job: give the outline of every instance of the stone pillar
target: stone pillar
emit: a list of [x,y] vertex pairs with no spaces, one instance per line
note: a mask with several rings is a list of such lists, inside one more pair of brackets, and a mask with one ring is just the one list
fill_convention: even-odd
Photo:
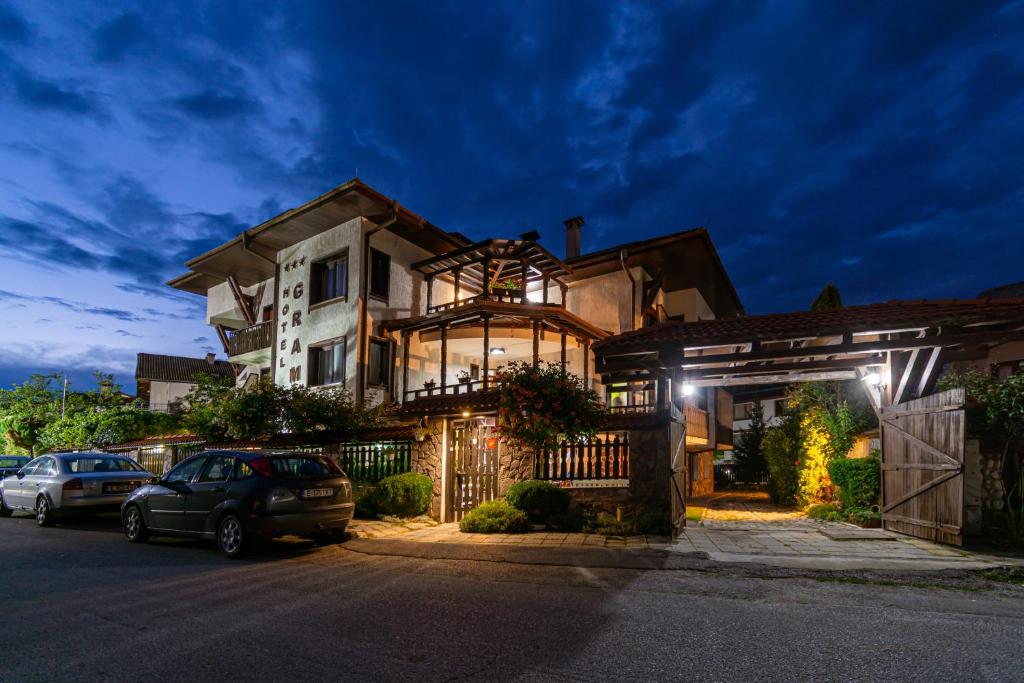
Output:
[[429,513],[432,518],[441,520],[443,455],[443,440],[441,430],[442,422],[428,422],[427,433],[424,439],[413,443],[411,457],[412,471],[429,476],[433,482],[433,493]]

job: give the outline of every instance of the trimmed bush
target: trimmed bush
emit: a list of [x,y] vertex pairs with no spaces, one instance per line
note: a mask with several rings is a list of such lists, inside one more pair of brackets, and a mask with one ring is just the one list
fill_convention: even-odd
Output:
[[467,513],[460,522],[459,527],[462,532],[471,533],[523,533],[529,531],[531,526],[526,513],[512,506],[505,499],[498,499],[484,503]]
[[862,509],[868,509],[878,504],[880,493],[880,460],[873,455],[866,458],[844,458],[833,460],[828,466],[829,475],[833,483],[839,487],[839,492],[843,505],[847,510]]
[[354,514],[356,518],[365,519],[373,519],[377,517],[378,512],[376,500],[376,487],[371,484],[360,483],[362,484],[353,484],[353,499],[355,506]]
[[645,534],[666,536],[671,534],[671,516],[669,511],[665,509],[649,508],[642,508],[636,512],[635,521],[635,525],[637,532]]
[[837,503],[824,503],[812,505],[807,509],[807,514],[809,518],[826,521],[845,521],[847,516]]
[[549,520],[567,514],[570,502],[570,492],[549,482],[534,480],[517,482],[511,485],[506,495],[506,500],[514,507],[525,512],[532,524],[546,524]]
[[412,472],[384,478],[377,483],[376,492],[373,496],[373,502],[378,513],[403,517],[411,517],[425,514],[429,509],[433,491],[433,482],[429,476]]

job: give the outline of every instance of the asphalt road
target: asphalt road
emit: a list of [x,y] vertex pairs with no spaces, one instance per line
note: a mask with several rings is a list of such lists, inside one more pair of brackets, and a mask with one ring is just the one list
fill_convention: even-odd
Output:
[[1010,586],[985,591],[827,582],[804,578],[755,578],[728,571],[641,571],[422,560],[364,555],[337,547],[285,542],[250,560],[227,562],[205,543],[161,539],[142,546],[127,544],[112,520],[41,529],[28,516],[0,520],[0,681],[338,680],[653,680],[1022,680],[1019,648],[1024,630],[1024,587]]

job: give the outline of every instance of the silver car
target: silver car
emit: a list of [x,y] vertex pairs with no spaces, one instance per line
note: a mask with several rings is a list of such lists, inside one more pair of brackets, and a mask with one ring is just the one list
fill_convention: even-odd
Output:
[[32,460],[15,474],[0,480],[0,516],[9,516],[15,511],[33,511],[39,526],[46,526],[54,523],[57,517],[80,512],[116,511],[133,490],[155,478],[128,457],[98,452],[43,454]]

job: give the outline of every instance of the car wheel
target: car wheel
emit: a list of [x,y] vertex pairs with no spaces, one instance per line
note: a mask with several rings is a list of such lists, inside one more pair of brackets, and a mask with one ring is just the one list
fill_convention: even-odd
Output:
[[35,509],[35,518],[39,526],[51,526],[54,522],[54,516],[48,500],[45,495],[40,495],[37,499]]
[[232,513],[224,516],[218,525],[217,538],[218,547],[221,553],[226,557],[234,559],[242,556],[246,548],[245,533],[240,518]]
[[122,520],[122,528],[125,535],[129,542],[136,543],[145,542],[149,537],[149,531],[144,522],[140,508],[136,505],[132,505],[126,511]]
[[11,508],[7,507],[5,501],[4,501],[2,492],[0,492],[0,517],[9,517],[13,514],[13,510]]

